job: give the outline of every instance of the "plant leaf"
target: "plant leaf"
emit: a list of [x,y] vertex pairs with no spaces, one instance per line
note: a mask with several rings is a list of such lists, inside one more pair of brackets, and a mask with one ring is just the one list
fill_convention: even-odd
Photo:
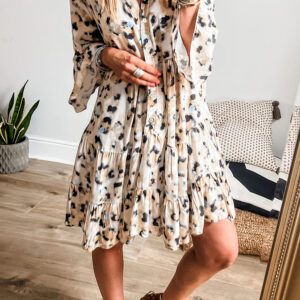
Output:
[[6,128],[7,124],[2,124],[1,128],[0,129],[0,134],[2,141],[3,139],[4,144],[8,144],[7,135]]
[[7,122],[9,122],[10,112],[14,104],[15,93],[13,93],[11,98],[9,104],[7,115]]
[[2,126],[3,128],[5,123],[3,122],[1,122],[0,125],[0,144],[5,144],[5,140],[3,135],[2,132]]
[[24,128],[24,130],[20,135],[20,139],[24,136],[29,126],[31,118],[33,113],[36,109],[38,106],[40,100],[39,100],[35,102],[35,103],[31,108],[27,114],[24,118],[19,124],[17,128],[18,133],[19,131],[19,129]]
[[[5,124],[6,122],[3,115],[1,113],[0,115],[0,119],[1,123]],[[0,127],[1,127],[1,126],[0,125]]]
[[[28,81],[29,80],[27,80],[19,92],[17,97],[15,105],[14,110],[11,121],[11,123],[17,126],[16,122],[19,117],[20,110],[22,103],[23,100],[24,102],[23,96],[25,87]],[[21,117],[22,119],[22,116]]]
[[21,120],[23,116],[25,104],[25,98],[22,98],[22,100],[20,104],[19,111],[19,112],[16,118],[14,125],[17,127]]
[[7,140],[8,144],[13,144],[14,134],[14,133],[16,129],[14,125],[12,124],[7,124],[7,131],[6,129],[7,135]]
[[19,143],[21,139],[20,136],[20,135],[24,129],[25,128],[21,128],[18,132],[18,133],[14,141],[14,143]]
[[8,144],[7,131],[5,129],[4,134],[6,144]]
[[23,112],[25,104],[25,100],[23,97],[21,100],[16,102],[13,114],[11,121],[11,123],[15,125],[16,126],[18,126],[18,124],[20,121],[23,115]]

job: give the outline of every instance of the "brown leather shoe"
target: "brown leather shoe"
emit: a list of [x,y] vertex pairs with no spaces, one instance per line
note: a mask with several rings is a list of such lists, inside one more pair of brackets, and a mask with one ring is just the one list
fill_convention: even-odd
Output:
[[163,293],[155,293],[154,291],[150,291],[139,300],[162,300],[162,297]]

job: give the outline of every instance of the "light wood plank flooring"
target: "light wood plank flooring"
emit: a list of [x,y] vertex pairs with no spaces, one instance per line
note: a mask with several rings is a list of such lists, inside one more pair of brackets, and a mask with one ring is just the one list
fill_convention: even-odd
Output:
[[[0,175],[0,222],[1,226],[0,237],[0,299],[6,300],[25,299],[79,300],[102,299],[98,290],[92,267],[91,254],[83,251],[80,246],[82,237],[81,228],[77,227],[68,227],[64,225],[66,199],[68,183],[72,170],[72,166],[63,164],[31,159],[29,165],[25,171],[7,175]],[[137,300],[149,290],[162,291],[171,278],[182,255],[180,250],[174,252],[165,248],[161,238],[152,236],[146,239],[138,236],[131,245],[124,245],[125,269],[125,276],[124,280],[126,300]],[[218,273],[197,289],[192,299],[219,300],[231,299],[255,300],[259,298],[267,263],[259,261],[259,257],[240,255],[235,264],[229,268]]]

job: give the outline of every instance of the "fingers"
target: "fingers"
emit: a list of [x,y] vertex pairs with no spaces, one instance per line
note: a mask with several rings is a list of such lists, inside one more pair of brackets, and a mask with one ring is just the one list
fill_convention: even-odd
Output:
[[145,61],[138,57],[134,55],[130,54],[126,57],[126,61],[131,64],[142,69],[146,72],[155,76],[159,76],[160,74],[160,70],[151,65],[146,63]]
[[[158,76],[152,74],[146,71],[142,67],[138,67],[140,68],[144,71],[146,72],[140,77],[139,78],[150,82],[154,84],[159,84],[160,82]],[[130,64],[132,65],[128,66],[128,70],[127,71],[135,78],[136,78],[133,74],[134,70],[135,71],[137,67],[138,66]]]
[[141,59],[137,57],[135,57],[134,65],[140,68],[146,72],[153,75],[154,76],[158,76],[160,75],[160,71],[156,68],[151,65],[146,63],[146,62]]
[[[151,86],[153,87],[160,83],[160,79],[161,73],[158,69],[142,60],[142,59],[124,50],[118,50],[117,54],[113,58],[113,64],[112,68],[119,77],[124,81],[142,85]],[[141,68],[144,72],[142,76],[138,78],[133,75],[133,73],[137,67]]]
[[159,76],[161,76],[161,74],[160,70],[149,64],[148,64],[137,56],[131,54],[127,54],[121,63],[124,66],[122,66],[125,71],[131,74],[133,78],[137,78],[136,77],[132,75],[135,70],[138,67],[142,69],[145,73],[139,78],[143,80],[155,84],[153,85],[158,84],[160,83]]
[[156,83],[152,82],[142,79],[142,77],[144,77],[145,73],[144,75],[139,78],[135,77],[131,72],[124,71],[122,75],[122,79],[126,81],[126,82],[130,82],[135,84],[149,86],[153,87],[156,86]]

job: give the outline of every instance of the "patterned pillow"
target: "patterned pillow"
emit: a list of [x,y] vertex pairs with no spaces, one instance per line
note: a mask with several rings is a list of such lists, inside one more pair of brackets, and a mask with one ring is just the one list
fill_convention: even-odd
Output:
[[[291,122],[289,128],[287,139],[282,158],[280,166],[278,178],[275,190],[274,197],[274,205],[278,204],[277,207],[281,207],[281,204],[283,200],[289,173],[295,150],[298,136],[300,129],[300,106],[296,105],[294,111],[292,115]],[[274,212],[275,210],[276,208],[274,208]]]
[[282,162],[280,166],[280,171],[289,174],[290,168],[294,154],[295,149],[298,136],[300,128],[300,106],[296,106],[292,115],[292,117],[289,129],[287,140],[283,154],[282,158]]
[[222,149],[226,160],[234,162],[241,162],[251,164],[274,171],[278,169],[272,148],[272,132],[273,110],[272,100],[263,100],[251,102],[247,102],[235,100],[229,100],[215,103],[207,103],[213,118]]

